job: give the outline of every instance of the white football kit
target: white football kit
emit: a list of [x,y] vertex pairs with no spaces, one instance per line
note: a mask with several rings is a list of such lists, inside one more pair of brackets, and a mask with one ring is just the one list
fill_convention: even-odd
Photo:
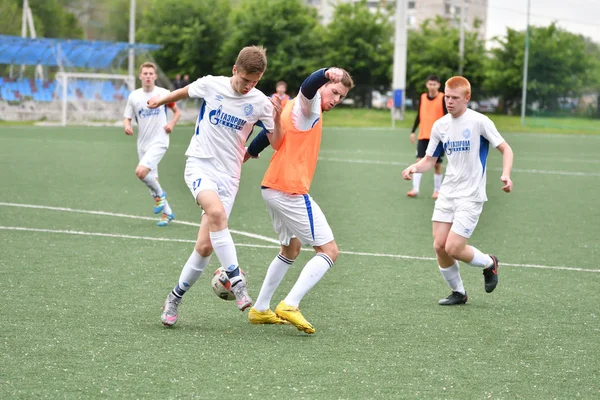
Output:
[[474,231],[483,208],[483,203],[487,201],[486,190],[486,162],[490,146],[494,148],[498,147],[504,140],[491,120],[486,116],[468,108],[465,113],[456,119],[448,114],[436,121],[433,126],[430,140],[426,153],[430,156],[438,156],[444,152],[448,161],[444,178],[435,205],[432,221],[453,223],[452,231],[468,239]]
[[165,132],[164,128],[167,124],[167,105],[152,110],[147,107],[147,102],[151,97],[158,96],[163,96],[169,93],[167,89],[156,87],[151,91],[146,93],[142,88],[137,89],[130,93],[124,113],[124,117],[130,119],[135,119],[138,125],[138,130],[137,147],[140,164],[155,172],[159,163],[169,147],[169,135]]
[[205,76],[190,84],[188,90],[190,98],[201,98],[200,110],[193,137],[185,154],[188,158],[186,163],[185,180],[195,199],[200,191],[208,189],[218,192],[229,217],[238,188],[243,160],[246,151],[245,144],[255,125],[261,126],[268,131],[274,131],[273,107],[269,99],[259,90],[255,88],[245,95],[238,93],[232,88],[230,78],[221,76]]
[[[298,238],[303,245],[322,246],[334,240],[333,233],[322,210],[309,194],[292,194],[264,187],[261,192],[272,220],[273,227],[281,244],[287,247],[293,237]],[[294,102],[291,116],[294,127],[301,131],[310,130],[318,121],[321,115],[321,97],[318,91],[313,99],[308,99],[300,92]]]

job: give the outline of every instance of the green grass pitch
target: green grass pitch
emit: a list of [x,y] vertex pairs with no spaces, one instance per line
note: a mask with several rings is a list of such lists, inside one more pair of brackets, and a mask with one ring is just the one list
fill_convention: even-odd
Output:
[[[326,213],[342,252],[335,266],[301,303],[302,311],[318,332],[310,337],[289,326],[251,326],[233,303],[217,299],[208,285],[217,263],[216,257],[182,303],[180,321],[172,330],[160,324],[161,308],[193,246],[200,214],[183,180],[184,154],[193,128],[177,126],[168,152],[159,167],[160,179],[179,222],[165,228],[156,227],[149,193],[133,174],[137,161],[135,138],[126,137],[120,128],[53,128],[4,126],[0,128],[0,286],[2,323],[0,327],[0,398],[233,399],[563,399],[600,398],[600,206],[600,135],[505,134],[515,152],[514,193],[507,195],[500,190],[501,155],[494,149],[488,159],[488,202],[470,243],[501,259],[500,284],[493,294],[484,293],[481,269],[460,265],[470,301],[466,306],[443,308],[436,301],[450,293],[437,268],[431,242],[432,174],[424,174],[420,199],[406,198],[410,183],[401,180],[400,171],[415,159],[406,129],[325,128],[320,161],[310,194]],[[230,220],[241,266],[247,272],[251,295],[257,295],[268,265],[277,252],[272,227],[258,188],[271,153],[268,149],[260,159],[245,163],[238,197]],[[287,294],[311,252],[302,253],[276,293],[272,307]]]

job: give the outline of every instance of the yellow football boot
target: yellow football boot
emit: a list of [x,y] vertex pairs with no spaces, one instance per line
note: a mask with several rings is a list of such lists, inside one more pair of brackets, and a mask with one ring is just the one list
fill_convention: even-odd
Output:
[[281,301],[277,307],[275,312],[277,316],[289,322],[295,326],[298,330],[303,331],[308,334],[314,334],[315,330],[311,324],[306,320],[298,308],[289,306],[282,301]]
[[277,316],[274,312],[269,309],[265,311],[259,311],[254,308],[251,308],[248,315],[248,319],[251,324],[290,324],[289,322]]

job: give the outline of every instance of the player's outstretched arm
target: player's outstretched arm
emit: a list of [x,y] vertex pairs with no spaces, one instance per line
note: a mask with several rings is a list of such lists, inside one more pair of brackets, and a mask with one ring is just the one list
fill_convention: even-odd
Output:
[[147,104],[150,109],[154,109],[159,107],[165,104],[177,102],[177,101],[189,98],[188,86],[176,90],[164,96],[155,96],[151,98],[147,101]]
[[502,174],[500,179],[504,184],[502,190],[508,193],[512,191],[513,183],[510,177],[512,170],[514,154],[510,145],[506,142],[502,142],[497,148],[503,156],[503,167]]
[[[322,68],[314,72],[309,76],[305,79],[301,86],[300,91],[305,98],[310,100],[314,98],[318,90],[324,85],[330,81],[330,77],[331,73],[329,73],[330,69],[324,68]],[[336,70],[333,67],[331,70]]]
[[434,167],[438,157],[432,157],[428,155],[424,155],[426,156],[416,163],[403,170],[402,175],[403,179],[408,180],[412,180],[412,173],[422,173],[427,171]]

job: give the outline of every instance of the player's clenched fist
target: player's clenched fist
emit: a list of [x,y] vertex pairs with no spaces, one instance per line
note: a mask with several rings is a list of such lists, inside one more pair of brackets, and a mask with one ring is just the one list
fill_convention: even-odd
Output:
[[332,83],[336,83],[341,82],[341,81],[343,77],[343,70],[342,70],[338,68],[330,68],[326,70],[325,75]]
[[147,101],[148,108],[153,109],[154,109],[160,106],[161,104],[160,100],[160,96],[154,96]]

